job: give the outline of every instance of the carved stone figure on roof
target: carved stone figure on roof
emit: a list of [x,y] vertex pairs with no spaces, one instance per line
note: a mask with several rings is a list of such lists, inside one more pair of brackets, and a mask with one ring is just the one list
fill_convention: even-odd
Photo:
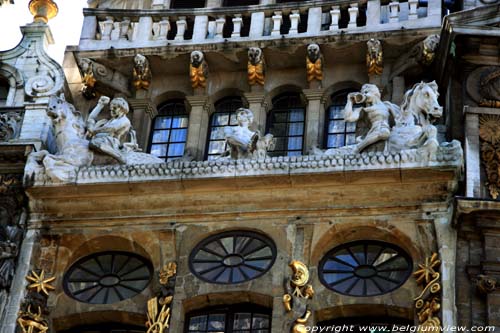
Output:
[[233,159],[258,158],[265,158],[267,151],[273,149],[274,145],[273,135],[271,134],[261,137],[259,131],[253,131],[248,127],[253,124],[254,117],[251,110],[245,108],[241,108],[236,111],[238,126],[226,126],[224,129],[225,138],[229,149],[221,156],[229,156]]
[[133,84],[136,90],[143,89],[149,89],[151,82],[151,73],[148,59],[144,56],[138,53],[134,58],[133,80]]
[[204,58],[204,54],[200,51],[193,51],[190,56],[190,76],[192,87],[193,89],[200,88],[206,88],[206,83],[208,76],[208,65]]
[[[69,103],[64,100],[64,96],[51,96],[49,100],[49,107],[46,114],[53,120],[57,151],[54,155],[45,150],[33,153],[28,156],[25,171],[25,176],[28,184],[36,174],[44,174],[51,182],[70,182],[75,180],[78,168],[95,164],[145,164],[162,163],[162,160],[152,155],[139,152],[135,134],[127,117],[129,109],[127,101],[123,98],[115,98],[110,102],[108,97],[102,96],[85,123],[80,113]],[[97,119],[103,109],[109,103],[111,119]]]
[[307,81],[310,82],[314,80],[321,81],[323,80],[323,63],[322,59],[321,50],[318,44],[309,44],[307,48],[306,64],[307,74]]
[[262,49],[255,47],[251,47],[248,51],[248,67],[247,65],[248,73],[248,81],[250,86],[259,85],[263,86],[265,82],[265,63],[263,55]]

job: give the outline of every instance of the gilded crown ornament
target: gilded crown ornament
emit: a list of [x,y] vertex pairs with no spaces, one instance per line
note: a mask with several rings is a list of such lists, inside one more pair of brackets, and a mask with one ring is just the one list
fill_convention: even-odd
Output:
[[58,7],[56,3],[51,0],[31,0],[28,5],[31,13],[34,17],[34,23],[48,23],[48,21],[56,16],[58,12]]

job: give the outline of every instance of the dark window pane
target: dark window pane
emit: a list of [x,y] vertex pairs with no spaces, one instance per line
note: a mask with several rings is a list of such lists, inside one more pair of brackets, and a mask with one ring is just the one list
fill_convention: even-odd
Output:
[[355,90],[349,89],[348,90],[344,90],[337,93],[332,96],[332,103],[327,113],[325,137],[325,148],[329,149],[342,147],[347,145],[351,145],[355,144],[356,122],[344,122],[344,108],[347,101],[347,95]]

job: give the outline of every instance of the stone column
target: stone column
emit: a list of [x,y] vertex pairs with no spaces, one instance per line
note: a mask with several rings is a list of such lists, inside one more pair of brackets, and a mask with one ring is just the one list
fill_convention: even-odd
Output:
[[358,4],[356,3],[352,3],[349,8],[348,11],[350,18],[348,25],[348,28],[356,28],[357,26],[357,19],[359,12]]
[[187,96],[186,98],[191,107],[189,118],[188,133],[185,151],[190,153],[196,160],[202,160],[204,156],[207,132],[210,107],[208,96],[204,95],[197,95],[195,96]]
[[260,37],[263,35],[265,22],[265,13],[263,12],[256,12],[251,14],[251,19],[249,37],[252,38]]
[[85,16],[84,19],[80,40],[95,40],[96,38],[97,24],[97,17],[95,16]]
[[152,33],[153,20],[152,17],[146,16],[142,16],[144,17],[140,17],[138,25],[137,41],[146,41],[150,40]]
[[456,315],[457,311],[455,303],[455,275],[456,253],[457,235],[456,231],[452,226],[452,207],[448,207],[448,211],[433,215],[435,228],[436,232],[438,249],[441,262],[441,282],[442,286],[441,307],[442,321],[441,326],[446,327],[454,326],[457,324]]
[[[324,124],[324,102],[322,98],[324,93],[322,89],[307,89],[303,91],[307,99],[306,121],[305,128],[304,142],[305,154],[313,147],[321,145],[321,133],[323,132],[322,127]],[[323,115],[323,119],[321,119],[321,115]]]
[[367,20],[366,25],[368,28],[376,26],[380,24],[381,22],[380,16],[381,14],[381,5],[380,0],[371,0],[367,2],[367,13],[366,11]]
[[193,42],[197,42],[205,40],[207,35],[208,29],[208,16],[204,15],[199,15],[195,17],[194,25],[193,38]]
[[468,112],[469,108],[467,106],[464,108],[465,118],[465,145],[466,189],[466,197],[481,197],[480,158],[479,122],[479,116],[480,115]]
[[329,30],[338,30],[339,28],[339,22],[341,14],[340,7],[338,6],[332,6],[332,9],[330,10],[331,20],[331,24],[329,28]]
[[282,13],[281,11],[276,11],[274,16],[272,16],[273,24],[273,26],[271,34],[273,36],[278,36],[281,34],[280,30],[282,22],[283,22]]
[[394,23],[399,22],[399,5],[400,5],[398,1],[392,1],[394,2],[390,2],[388,6],[389,6],[390,13],[389,16],[389,21],[390,23]]
[[313,34],[317,34],[321,31],[322,15],[322,8],[320,7],[317,7],[313,8],[309,8],[308,15],[307,33]]
[[184,40],[184,34],[186,30],[187,26],[186,16],[179,16],[176,22],[177,26],[177,33],[175,37],[176,42],[177,41],[181,41]]
[[267,111],[267,105],[265,102],[265,92],[264,91],[258,92],[245,93],[244,96],[247,100],[249,104],[249,109],[253,111],[254,117],[254,124],[255,130],[259,130],[262,135],[266,134],[265,131],[266,127]]
[[297,34],[298,32],[298,25],[300,21],[300,15],[298,10],[292,10],[292,12],[289,16],[291,24],[290,31],[289,29],[289,34]]
[[151,100],[146,98],[140,98],[136,99],[129,99],[128,101],[130,106],[133,111],[130,116],[132,125],[132,128],[136,131],[137,137],[137,142],[139,146],[143,151],[147,151],[149,141],[149,137],[152,126],[152,121],[157,114],[158,114],[156,108],[153,104]]
[[235,38],[236,37],[241,37],[241,29],[243,25],[243,21],[242,16],[241,14],[235,14],[235,16],[236,17],[232,18],[233,26],[233,31],[231,35],[231,37]]

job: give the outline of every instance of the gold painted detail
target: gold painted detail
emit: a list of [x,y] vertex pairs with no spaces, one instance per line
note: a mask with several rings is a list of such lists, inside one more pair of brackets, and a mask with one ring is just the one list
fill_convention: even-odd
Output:
[[248,73],[248,79],[249,85],[259,85],[263,86],[265,82],[265,79],[264,66],[263,62],[254,65],[250,62],[248,62],[248,67],[247,65]]
[[424,264],[419,264],[419,269],[413,273],[418,285],[422,285],[424,287],[420,295],[414,299],[419,323],[419,327],[418,332],[435,331],[433,330],[439,331],[441,323],[439,318],[439,314],[441,306],[440,297],[441,286],[439,269],[441,262],[438,257],[438,253],[433,253],[431,257],[425,259]]
[[307,81],[310,82],[314,80],[322,81],[323,79],[322,63],[322,59],[320,58],[313,62],[308,58],[310,57],[306,57],[307,78]]
[[481,160],[485,168],[487,179],[485,184],[488,188],[490,194],[493,199],[498,199],[500,192],[500,116],[496,115],[481,115],[479,122],[479,135],[482,141],[481,146]]
[[383,56],[382,45],[380,41],[375,39],[370,39],[367,43],[367,47],[366,62],[368,75],[382,75],[383,71]]
[[41,23],[48,23],[48,21],[56,16],[58,12],[58,7],[54,1],[50,0],[31,0],[28,5],[30,12],[34,17],[34,22]]
[[291,329],[292,333],[301,333],[306,332],[306,325],[311,313],[306,302],[314,296],[314,291],[312,285],[308,284],[310,276],[309,271],[306,265],[300,261],[294,260],[288,265],[292,270],[292,275],[290,279],[285,282],[285,288],[287,292],[283,297],[283,301],[284,307],[287,312],[293,312],[295,319]]
[[51,284],[55,279],[55,277],[45,277],[45,271],[42,270],[38,272],[34,270],[26,278],[30,283],[27,287],[28,293],[24,301],[18,314],[17,322],[21,333],[46,333],[49,329],[49,323],[47,319],[48,312],[47,305],[47,299],[49,292],[55,289]]
[[200,65],[197,67],[191,64],[190,67],[190,75],[192,88],[205,88],[206,86],[206,81],[207,79],[206,74],[204,70],[204,66]]
[[96,97],[96,92],[95,85],[97,81],[94,75],[92,63],[89,63],[87,68],[86,69],[83,74],[82,83],[82,87],[81,91],[83,96],[88,99],[92,99],[92,98]]
[[137,54],[134,59],[133,79],[132,83],[135,89],[138,90],[143,89],[148,90],[150,86],[152,77],[150,69],[149,62],[146,57],[140,54]]
[[177,264],[174,262],[170,262],[162,268],[159,273],[159,280],[161,287],[160,295],[149,300],[147,306],[148,309],[146,327],[148,328],[147,333],[164,333],[168,331],[171,312],[171,305],[173,300],[173,296],[175,284],[175,280],[177,271]]

